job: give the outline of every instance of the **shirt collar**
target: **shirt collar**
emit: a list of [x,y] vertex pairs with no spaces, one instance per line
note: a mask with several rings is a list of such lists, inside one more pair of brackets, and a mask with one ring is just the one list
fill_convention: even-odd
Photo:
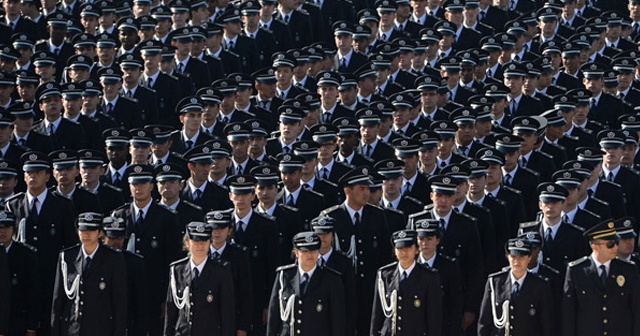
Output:
[[91,254],[87,254],[86,250],[85,252],[84,245],[81,249],[85,260],[88,256],[89,257],[93,260],[98,249],[99,249],[100,245],[99,243],[96,248]]
[[301,282],[303,278],[303,276],[305,273],[308,274],[309,279],[311,279],[312,276],[316,269],[316,268],[315,264],[314,267],[310,270],[305,272],[298,264],[298,271]]
[[207,261],[207,258],[205,258],[203,262],[198,265],[194,265],[196,264],[192,261],[194,260],[190,258],[190,268],[193,273],[193,269],[195,268],[198,270],[199,274],[202,274],[202,272]]
[[421,253],[419,256],[419,261],[421,264],[425,264],[432,268],[435,266],[433,266],[437,253],[434,253],[432,257],[426,261]]
[[403,272],[405,272],[407,273],[407,277],[409,277],[412,271],[416,265],[416,262],[414,261],[409,268],[405,269],[404,270],[399,262],[398,265],[398,271],[401,276],[402,276]]
[[134,217],[135,216],[137,217],[140,210],[142,210],[143,216],[144,217],[146,217],[149,209],[151,205],[152,201],[149,201],[143,208],[139,208],[135,203],[136,202],[132,202],[133,207],[135,211]]

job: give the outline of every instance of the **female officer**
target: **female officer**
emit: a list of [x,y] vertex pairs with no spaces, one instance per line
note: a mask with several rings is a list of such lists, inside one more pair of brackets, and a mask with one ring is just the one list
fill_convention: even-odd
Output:
[[327,267],[317,266],[318,254],[321,244],[319,237],[314,232],[300,232],[293,237],[294,252],[298,263],[280,267],[276,271],[276,277],[270,300],[267,330],[267,336],[316,335],[344,336],[346,328],[346,315],[343,284],[339,273]]
[[395,255],[398,261],[382,267],[378,271],[375,290],[370,335],[440,335],[442,326],[442,298],[439,275],[436,270],[416,262],[416,257],[419,252],[416,230],[402,230],[394,232],[391,239]]
[[233,282],[231,270],[225,262],[210,257],[210,246],[212,230],[212,226],[201,222],[192,222],[187,225],[187,233],[184,240],[189,256],[170,264],[170,279],[167,297],[164,336],[182,335],[186,336],[213,335],[228,336],[235,335],[235,306]]

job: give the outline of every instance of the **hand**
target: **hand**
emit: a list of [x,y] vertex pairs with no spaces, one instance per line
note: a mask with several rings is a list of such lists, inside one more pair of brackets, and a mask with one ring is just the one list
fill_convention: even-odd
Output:
[[463,314],[462,325],[462,329],[466,331],[467,328],[474,322],[476,318],[476,314],[471,312],[464,312]]
[[236,335],[237,336],[246,336],[247,334],[248,333],[244,330],[237,330]]
[[25,336],[36,336],[36,331],[34,331],[28,330],[27,332],[26,330]]
[[266,325],[268,320],[268,312],[266,308],[263,311],[262,317],[262,321],[263,325]]

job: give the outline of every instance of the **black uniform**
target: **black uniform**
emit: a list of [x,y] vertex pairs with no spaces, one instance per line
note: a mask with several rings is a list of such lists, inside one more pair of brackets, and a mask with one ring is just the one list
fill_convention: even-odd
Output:
[[236,330],[251,330],[252,322],[253,290],[249,257],[247,248],[236,244],[227,243],[224,248],[221,255],[219,256],[221,260],[230,263],[234,286],[236,314],[235,316]]
[[224,187],[212,182],[207,181],[204,191],[199,200],[194,200],[194,196],[190,189],[188,183],[185,183],[185,187],[182,189],[180,197],[183,200],[188,201],[202,208],[205,213],[212,210],[218,210],[227,209],[233,206],[228,196],[228,190]]
[[[38,260],[35,248],[32,246],[13,241],[7,254],[8,260],[8,270],[11,284],[10,288],[11,296],[11,300],[9,305],[11,308],[11,316],[5,321],[9,323],[8,335],[25,335],[26,330],[37,330],[40,319],[39,313],[40,305],[38,294],[38,289],[40,285],[40,276],[38,272]],[[4,246],[0,249],[4,250]]]
[[276,198],[276,202],[297,208],[303,221],[303,227],[307,229],[309,224],[312,219],[318,216],[325,207],[325,200],[323,195],[319,193],[301,186],[298,196],[294,203],[290,205],[285,192],[284,189],[277,194]]
[[563,314],[563,322],[562,335],[567,336],[585,335],[585,336],[606,334],[623,336],[640,334],[640,277],[636,268],[633,264],[617,259],[611,260],[605,287],[603,287],[599,274],[592,257],[584,257],[570,263],[567,267],[562,308]]
[[338,272],[341,277],[345,293],[344,293],[347,318],[346,335],[354,335],[355,333],[357,313],[357,299],[356,278],[352,260],[340,251],[332,249],[328,258],[321,256],[321,258],[326,258],[325,266]]
[[[102,213],[104,212],[102,208],[100,203],[99,198],[96,194],[80,186],[76,186],[70,199],[73,202],[76,213],[91,212]],[[57,190],[56,187],[51,187],[48,191],[53,192]]]
[[[442,336],[459,336],[460,334],[463,309],[463,298],[461,272],[460,268],[456,259],[445,255],[441,253],[437,253],[433,262],[432,267],[438,271],[441,286],[443,319],[442,324]],[[420,257],[419,262],[423,262],[427,266],[426,262]]]
[[[293,248],[292,241],[294,235],[300,232],[305,231],[304,227],[305,223],[299,213],[297,208],[282,204],[276,204],[270,216],[273,216],[278,236],[278,266],[290,264],[292,260],[291,252]],[[254,210],[259,211],[256,207]],[[264,213],[268,215],[270,213]]]
[[[584,256],[588,251],[587,241],[583,236],[584,229],[578,226],[563,221],[558,228],[551,244],[544,244],[542,250],[544,258],[544,263],[560,271],[563,275],[567,265],[571,260],[575,260],[581,256]],[[545,238],[545,233],[542,224],[540,224],[540,234]]]
[[54,150],[53,147],[53,143],[50,136],[36,132],[30,131],[26,136],[25,144],[21,144],[16,137],[15,133],[12,134],[12,141],[19,145],[29,149],[33,151],[39,151],[44,153],[48,153]]
[[96,190],[98,194],[99,200],[104,213],[107,214],[119,207],[123,205],[125,202],[122,189],[105,182],[100,182],[98,187]]
[[344,296],[344,290],[340,276],[336,271],[325,267],[315,267],[303,294],[300,290],[301,275],[297,264],[293,264],[277,268],[276,276],[270,298],[267,331],[268,336],[313,335],[330,335],[335,336],[346,335],[346,314]]
[[[199,276],[194,280],[191,267],[190,258],[185,258],[170,264],[170,286],[167,293],[164,336],[195,335],[204,335],[227,336],[235,335],[235,310],[234,287],[232,273],[228,263],[212,258],[208,258]],[[182,309],[177,306],[181,304],[175,298],[183,298],[187,301],[182,303],[187,304]],[[189,295],[185,295],[186,290]]]
[[128,296],[127,297],[127,335],[140,336],[146,336],[149,328],[148,311],[149,310],[148,303],[149,298],[147,286],[148,280],[143,257],[135,253],[126,250],[120,251],[124,256],[126,268],[126,279]]
[[[490,275],[486,283],[478,325],[478,336],[505,335],[505,326],[497,327],[494,321],[502,317],[509,322],[510,335],[517,335],[546,336],[557,335],[558,331],[554,329],[553,323],[554,309],[551,289],[547,281],[539,275],[527,272],[517,295],[512,298],[512,290],[513,286],[510,273],[510,268]],[[503,309],[503,304],[509,300],[509,305]]]
[[[126,266],[122,255],[106,246],[99,245],[88,266],[80,244],[60,252],[53,297],[53,305],[51,315],[51,335],[106,335],[111,336],[124,335],[126,326],[127,306]],[[66,291],[72,289],[75,282],[78,287],[72,294]]]
[[175,113],[175,106],[179,100],[179,89],[178,80],[174,77],[165,74],[160,72],[156,78],[155,82],[152,83],[151,87],[156,93],[156,103],[158,107],[158,123],[176,127],[178,123],[178,118]]
[[[440,279],[437,271],[422,264],[416,263],[406,279],[400,284],[401,276],[398,263],[394,262],[381,268],[378,272],[375,289],[370,335],[441,335],[443,314],[442,307],[442,295],[440,289]],[[393,292],[397,292],[397,301],[393,302]],[[395,309],[395,313],[388,317],[388,313],[393,313]],[[391,306],[388,311],[384,306]]]
[[[137,104],[134,100],[125,97],[119,96],[115,104],[110,112],[108,105],[112,103],[105,104],[104,99],[101,102],[100,108],[106,115],[115,119],[118,125],[128,130],[134,128],[139,128],[144,126],[142,119],[141,113]],[[55,138],[54,143],[55,145]]]
[[[11,296],[10,280],[10,276],[8,264],[8,260],[7,255],[4,248],[4,245],[0,245],[0,293],[4,299]],[[6,303],[0,308],[0,331],[4,334],[8,333],[9,326],[11,307],[11,303]]]
[[[85,141],[84,131],[81,125],[77,123],[61,117],[60,123],[58,125],[53,134],[50,135],[55,150],[66,149],[80,150],[81,149],[87,148]],[[33,131],[43,134],[49,134],[49,130],[46,129],[44,121],[41,121],[33,126]]]

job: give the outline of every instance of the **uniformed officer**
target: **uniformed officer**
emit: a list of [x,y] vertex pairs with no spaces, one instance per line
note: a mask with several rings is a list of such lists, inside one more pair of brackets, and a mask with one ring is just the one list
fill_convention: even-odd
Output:
[[237,336],[244,336],[251,330],[252,322],[253,289],[252,285],[251,270],[248,251],[246,247],[230,242],[230,236],[232,225],[232,210],[217,210],[206,213],[206,222],[212,226],[212,236],[210,252],[213,259],[219,259],[230,264],[233,279],[235,294],[235,305],[236,309],[235,328]]
[[53,298],[51,317],[51,335],[100,335],[111,336],[124,335],[126,327],[127,304],[126,267],[122,254],[101,244],[99,240],[102,227],[102,213],[86,212],[78,215],[77,228],[81,244],[73,247],[62,250],[59,254]]
[[442,235],[439,221],[434,219],[422,219],[417,221],[415,225],[420,253],[416,262],[437,270],[440,277],[441,290],[442,294],[443,314],[442,336],[456,336],[460,335],[460,327],[462,319],[463,304],[462,277],[460,268],[456,259],[436,251]]
[[79,186],[99,196],[100,206],[106,215],[116,208],[124,204],[124,197],[120,188],[116,187],[109,183],[100,181],[100,178],[106,169],[105,164],[107,160],[103,152],[96,150],[88,149],[78,150],[78,158],[80,171],[81,182]]
[[180,192],[184,186],[184,181],[189,175],[183,167],[173,163],[165,163],[155,167],[157,185],[157,189],[160,196],[159,204],[164,206],[176,212],[178,227],[182,237],[186,231],[187,224],[193,221],[201,221],[204,215],[201,207],[190,202],[181,199]]
[[584,233],[589,239],[592,254],[569,263],[566,272],[562,310],[563,327],[561,332],[564,336],[587,335],[618,335],[623,336],[640,334],[640,275],[633,264],[616,258],[620,238],[615,229],[615,223],[611,221],[604,221]]
[[231,269],[227,263],[210,256],[210,247],[212,226],[202,222],[191,222],[187,227],[187,233],[184,239],[185,246],[189,251],[189,256],[171,264],[169,272],[170,283],[167,295],[164,334],[165,336],[182,335],[205,335],[228,336],[235,335],[235,310],[234,287]]
[[553,335],[557,333],[552,324],[554,310],[551,289],[547,281],[537,274],[528,272],[528,265],[531,259],[531,247],[528,240],[517,238],[509,240],[505,246],[505,252],[510,266],[499,272],[489,275],[485,289],[478,325],[478,335]]
[[275,281],[271,295],[267,328],[267,335],[271,336],[308,335],[331,335],[335,336],[346,335],[346,314],[344,298],[344,289],[338,272],[327,267],[317,266],[317,262],[321,245],[320,239],[314,232],[302,232],[293,237],[294,252],[297,259],[297,263],[277,268]]
[[634,223],[637,221],[632,217],[625,217],[619,219],[615,221],[617,234],[620,236],[620,241],[617,254],[618,258],[623,260],[635,263],[636,268],[640,268],[640,259],[638,256],[638,254],[633,252],[636,245],[636,241],[637,235],[635,231],[635,227]]
[[[38,288],[40,284],[40,276],[38,272],[38,260],[35,248],[29,245],[13,240],[16,222],[15,216],[10,211],[0,210],[0,249],[0,253],[6,253],[8,263],[6,271],[9,278],[5,281],[10,281],[10,286],[5,286],[4,290],[8,291],[7,296],[10,292],[10,301],[3,304],[10,311],[10,315],[3,317],[8,328],[8,335],[35,335],[40,320],[39,311],[40,305],[38,297]],[[3,287],[5,279],[1,279]],[[4,275],[4,269],[0,274]],[[0,293],[6,293],[1,289]]]
[[442,309],[442,297],[440,289],[440,280],[437,270],[416,262],[416,257],[419,253],[416,230],[401,230],[393,233],[391,240],[398,261],[382,267],[378,270],[375,289],[371,324],[370,335],[441,335],[443,314]]
[[335,219],[329,216],[322,215],[313,219],[311,223],[311,229],[319,236],[321,243],[319,254],[318,265],[328,267],[337,271],[340,273],[345,293],[345,299],[347,319],[347,327],[345,335],[355,335],[355,331],[357,312],[356,279],[352,260],[347,257],[342,251],[338,251],[333,248],[333,244],[335,237],[335,233],[334,229],[335,223]]
[[76,180],[79,176],[78,159],[77,152],[73,150],[59,150],[49,153],[49,157],[52,161],[53,169],[53,175],[57,183],[57,187],[50,187],[50,191],[56,191],[61,195],[73,201],[76,212],[80,213],[85,212],[94,212],[103,213],[102,207],[96,193],[76,185]]
[[123,219],[108,216],[103,218],[104,244],[116,250],[120,251],[124,256],[126,268],[127,300],[127,335],[139,336],[143,336],[147,335],[148,329],[148,299],[147,278],[146,271],[142,256],[123,248],[126,234],[126,228]]

